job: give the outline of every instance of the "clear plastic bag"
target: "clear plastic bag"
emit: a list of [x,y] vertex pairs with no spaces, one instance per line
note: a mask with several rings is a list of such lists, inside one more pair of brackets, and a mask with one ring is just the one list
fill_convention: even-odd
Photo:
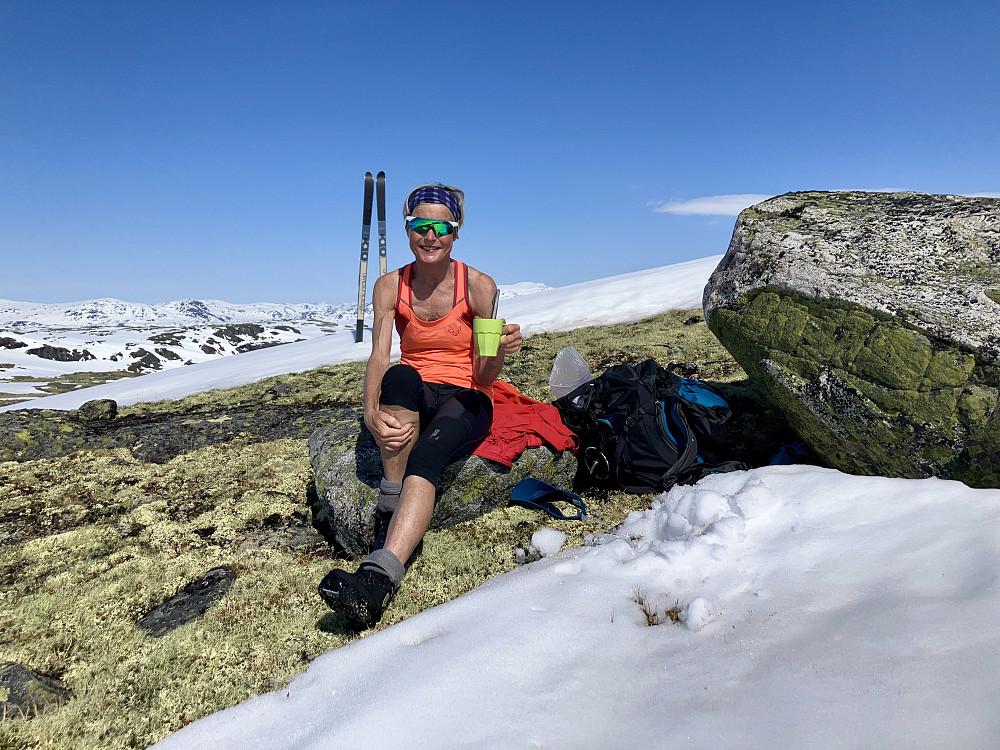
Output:
[[571,392],[579,386],[593,378],[588,366],[581,354],[574,347],[567,347],[560,350],[556,356],[549,380],[550,388],[555,398],[559,398]]

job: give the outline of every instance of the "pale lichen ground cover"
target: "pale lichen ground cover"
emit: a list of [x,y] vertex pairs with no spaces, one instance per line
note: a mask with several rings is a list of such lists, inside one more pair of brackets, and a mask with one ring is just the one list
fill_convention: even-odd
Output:
[[[316,596],[316,584],[332,566],[355,567],[323,543],[294,546],[278,533],[284,529],[321,527],[310,500],[311,472],[305,438],[260,442],[244,437],[183,454],[162,465],[136,460],[128,449],[78,451],[62,458],[0,463],[0,661],[13,661],[62,682],[74,695],[63,707],[29,720],[11,716],[0,721],[0,746],[7,748],[142,748],[198,718],[285,684],[319,655],[359,637]],[[504,376],[528,395],[548,401],[547,377],[557,350],[573,344],[596,372],[625,360],[693,361],[699,365],[699,377],[724,386],[727,397],[748,407],[727,447],[760,457],[780,436],[781,419],[757,401],[742,372],[708,330],[697,312],[674,311],[641,323],[534,336],[510,362]],[[590,515],[585,522],[558,521],[519,507],[505,508],[456,527],[431,531],[379,629],[453,598],[514,567],[515,548],[526,548],[533,532],[544,524],[568,533],[567,545],[582,545],[585,534],[609,530],[632,510],[648,506],[649,497],[592,491],[585,494]],[[221,565],[232,565],[238,577],[225,596],[201,617],[158,639],[137,628],[136,621],[205,571]],[[292,396],[303,403],[360,400],[363,365],[350,364],[279,378],[300,389]],[[121,410],[133,414],[196,411],[261,401],[276,378],[239,388]]]

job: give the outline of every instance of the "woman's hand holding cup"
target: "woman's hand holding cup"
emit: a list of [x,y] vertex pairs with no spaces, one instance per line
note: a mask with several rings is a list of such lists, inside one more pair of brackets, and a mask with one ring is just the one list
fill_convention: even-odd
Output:
[[500,354],[511,354],[518,351],[521,347],[522,343],[522,336],[519,324],[507,324],[504,318],[502,320],[503,324],[502,331],[503,336],[500,341],[498,349]]
[[505,319],[485,318],[477,318],[472,321],[477,354],[482,357],[494,357],[514,353],[521,347],[522,339],[519,325],[506,323]]

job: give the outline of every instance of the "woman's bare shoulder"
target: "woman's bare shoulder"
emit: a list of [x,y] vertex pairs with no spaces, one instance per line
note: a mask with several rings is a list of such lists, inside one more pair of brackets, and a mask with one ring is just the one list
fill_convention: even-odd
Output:
[[387,307],[391,308],[395,307],[397,297],[400,274],[402,269],[397,269],[387,272],[376,280],[373,291],[372,300],[373,304],[376,308],[381,307]]
[[468,271],[468,281],[473,311],[483,317],[488,317],[491,313],[492,300],[497,288],[496,284],[492,277],[469,266]]
[[476,269],[471,266],[467,266],[468,272],[468,278],[469,284],[476,287],[480,287],[484,289],[495,289],[496,283],[492,277]]

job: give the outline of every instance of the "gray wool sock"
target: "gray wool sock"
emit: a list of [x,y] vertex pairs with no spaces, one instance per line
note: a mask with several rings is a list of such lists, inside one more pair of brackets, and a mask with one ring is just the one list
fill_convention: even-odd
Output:
[[377,506],[379,510],[394,512],[398,506],[402,486],[402,482],[390,482],[383,478],[380,483],[380,492]]
[[402,562],[390,551],[383,548],[374,551],[365,558],[358,568],[371,568],[386,575],[392,581],[394,588],[398,589],[405,573],[405,568]]

